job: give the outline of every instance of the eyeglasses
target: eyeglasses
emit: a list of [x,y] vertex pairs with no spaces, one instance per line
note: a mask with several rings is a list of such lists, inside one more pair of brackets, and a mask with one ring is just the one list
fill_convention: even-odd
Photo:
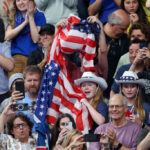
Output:
[[115,106],[115,109],[119,109],[123,107],[125,105],[109,105],[110,110],[111,109],[114,109]]
[[20,123],[22,124],[17,124],[13,126],[13,128],[18,129],[21,127],[23,128],[27,126],[27,124],[25,123]]

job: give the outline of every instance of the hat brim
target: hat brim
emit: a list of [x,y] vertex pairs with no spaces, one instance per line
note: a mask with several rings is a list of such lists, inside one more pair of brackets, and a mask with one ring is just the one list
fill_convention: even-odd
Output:
[[135,81],[121,80],[116,80],[115,78],[115,82],[118,84],[128,83],[132,83],[137,84],[143,87],[146,85],[144,84],[146,84],[144,79],[135,80]]
[[81,84],[81,83],[86,82],[93,82],[99,85],[102,90],[103,91],[107,89],[107,84],[105,80],[99,77],[95,78],[81,78],[74,81],[74,83],[78,86],[82,85]]

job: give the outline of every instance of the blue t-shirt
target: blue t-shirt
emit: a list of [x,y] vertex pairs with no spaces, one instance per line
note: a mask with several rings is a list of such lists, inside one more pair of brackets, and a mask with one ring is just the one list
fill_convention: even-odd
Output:
[[[102,3],[101,7],[99,11],[99,18],[100,20],[103,24],[107,22],[109,14],[118,9],[118,7],[114,1],[112,0],[103,0]],[[90,0],[90,4],[89,2],[90,5],[94,3],[96,0]]]
[[[18,101],[17,104],[22,103],[27,103],[29,108],[30,106],[31,108],[33,100],[31,100],[28,96],[26,92],[25,94],[25,98],[21,100]],[[23,111],[18,111],[28,116],[33,123],[35,123],[33,117],[33,113],[35,113],[31,111],[33,110],[27,110]],[[32,133],[36,132],[35,131],[35,124],[34,124],[32,129]]]
[[[19,54],[27,56],[29,55],[31,51],[36,49],[39,48],[38,44],[33,42],[33,40],[32,40],[30,31],[28,32],[23,34],[19,34],[15,37],[12,39],[11,46],[11,53],[12,55]],[[36,26],[41,26],[46,24],[46,20],[44,15],[43,13],[38,11],[37,9],[34,14],[34,18]]]
[[[131,63],[126,65],[121,66],[117,72],[117,73],[115,77],[116,80],[119,80],[121,76],[122,76],[125,71],[128,71],[131,65]],[[111,90],[115,92],[115,93],[119,93],[119,86],[115,81],[115,79],[111,87]]]
[[[106,103],[104,102],[99,102],[96,109],[97,111],[98,112],[104,117],[107,122],[108,119],[108,107]],[[92,130],[91,128],[90,133],[94,133],[95,129],[99,126],[94,122],[93,121]]]
[[[145,119],[144,123],[149,126],[150,126],[150,104],[146,102],[143,102],[143,108],[145,112]],[[132,106],[128,106],[128,110],[131,112],[135,115],[137,115],[137,114],[134,109],[133,106],[134,108],[133,104]]]

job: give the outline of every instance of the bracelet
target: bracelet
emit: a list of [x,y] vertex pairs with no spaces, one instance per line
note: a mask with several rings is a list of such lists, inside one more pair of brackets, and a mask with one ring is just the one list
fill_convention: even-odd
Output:
[[120,142],[117,147],[113,149],[116,150],[121,150],[119,149],[123,146],[122,145]]

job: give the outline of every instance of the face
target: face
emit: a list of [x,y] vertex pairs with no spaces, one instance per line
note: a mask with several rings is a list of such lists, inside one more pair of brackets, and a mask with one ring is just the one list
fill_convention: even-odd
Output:
[[137,0],[125,0],[124,3],[124,7],[126,11],[130,14],[136,13],[137,9],[138,11],[139,4]]
[[131,34],[130,39],[131,40],[132,40],[136,38],[138,39],[147,41],[145,36],[141,31],[140,29],[134,29]]
[[129,48],[129,58],[131,63],[133,63],[134,59],[135,59],[140,47],[140,44],[136,43],[132,44],[131,44]]
[[13,134],[15,139],[19,139],[19,141],[23,142],[27,142],[29,137],[30,129],[31,128],[27,125],[28,124],[19,118],[16,118],[13,123],[13,127],[12,134]]
[[93,99],[97,91],[97,87],[96,83],[92,82],[85,82],[81,84],[81,88],[84,93],[86,96],[88,100],[89,100]]
[[16,6],[18,9],[18,10],[22,12],[27,11],[29,0],[16,0]]
[[54,36],[53,35],[49,35],[45,30],[45,32],[43,31],[40,35],[41,41],[44,47],[46,47],[50,45],[51,45],[52,41]]
[[25,88],[27,92],[28,93],[34,95],[38,94],[39,89],[41,81],[40,75],[37,73],[32,73],[34,74],[28,73],[27,73],[24,80],[25,84]]
[[65,117],[61,119],[60,122],[60,131],[65,128],[66,128],[65,125],[65,123],[70,122],[70,119],[67,117]]
[[116,39],[120,38],[124,33],[126,33],[127,28],[129,24],[127,20],[127,22],[124,21],[122,24],[118,25],[112,25],[112,28],[111,28],[114,35],[114,37],[112,38]]
[[109,101],[109,112],[112,119],[113,120],[118,120],[124,117],[125,116],[125,112],[127,108],[126,107],[123,103],[123,101],[120,96],[116,96],[116,95],[112,97]]
[[123,83],[121,88],[122,90],[122,92],[127,99],[132,99],[136,97],[137,92],[138,88],[137,84],[129,83]]

